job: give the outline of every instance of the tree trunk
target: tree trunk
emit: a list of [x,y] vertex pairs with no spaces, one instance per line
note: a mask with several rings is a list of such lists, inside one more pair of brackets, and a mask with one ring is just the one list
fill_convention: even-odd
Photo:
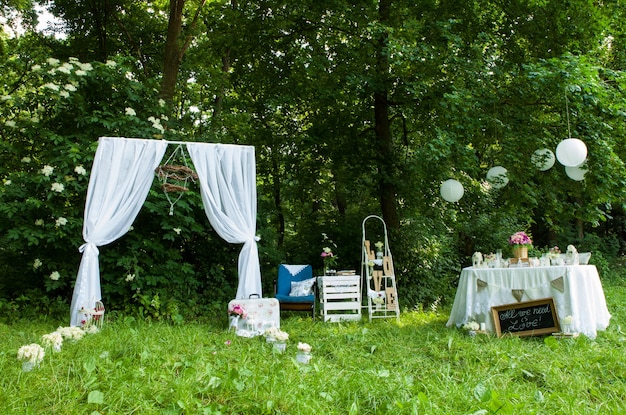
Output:
[[182,30],[182,19],[185,0],[170,0],[169,14],[169,18],[164,55],[164,60],[163,79],[160,94],[163,99],[170,102],[172,101],[175,93],[177,78],[182,57],[180,53],[181,45],[180,37]]
[[[379,193],[382,215],[387,226],[392,229],[398,229],[400,225],[396,202],[396,191],[393,183],[394,169],[392,146],[391,123],[389,117],[389,103],[388,99],[389,81],[389,64],[386,49],[389,35],[383,30],[376,44],[376,71],[379,81],[374,94],[375,129],[378,159],[379,177]],[[379,0],[379,21],[383,26],[389,22],[392,0]]]
[[[214,104],[214,109],[213,113],[212,118],[216,118],[221,114],[223,100],[226,92],[226,84],[230,70],[231,66],[231,49],[228,45],[224,51],[222,58],[222,68],[223,78],[220,86],[220,90],[215,99]],[[231,0],[231,8],[236,11],[238,4],[236,0]]]

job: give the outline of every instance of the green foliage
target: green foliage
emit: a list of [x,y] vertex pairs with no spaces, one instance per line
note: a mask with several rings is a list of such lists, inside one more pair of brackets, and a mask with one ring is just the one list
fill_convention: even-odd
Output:
[[[63,62],[51,58],[44,61],[19,59],[15,54],[3,65],[4,85],[12,86],[2,91],[0,124],[4,125],[1,144],[5,163],[0,168],[0,212],[7,219],[0,224],[0,266],[3,274],[0,297],[13,298],[30,288],[48,291],[50,298],[62,297],[69,300],[79,264],[83,214],[90,167],[99,136],[126,136],[162,138],[164,134],[182,138],[182,133],[172,128],[166,132],[163,125],[170,123],[150,81],[138,82],[133,74],[136,70],[124,59],[102,63],[83,63],[75,59]],[[217,302],[232,298],[236,289],[237,247],[229,246],[210,229],[197,191],[185,195],[177,204],[172,215],[168,215],[170,204],[156,182],[142,213],[136,220],[130,233],[109,246],[101,247],[101,279],[106,306],[131,311],[137,306],[138,313],[147,318],[180,320],[195,317],[204,310],[201,304],[211,298]]]
[[[177,96],[165,107],[157,99],[167,24],[167,2],[113,1],[92,9],[88,3],[60,0],[48,4],[65,25],[66,39],[54,39],[29,30],[22,38],[2,38],[0,70],[0,152],[0,214],[7,219],[0,224],[0,297],[13,298],[31,287],[68,299],[78,265],[82,214],[89,170],[99,135],[249,144],[256,147],[258,188],[258,227],[264,291],[270,293],[278,262],[309,263],[320,270],[324,233],[335,242],[339,268],[360,269],[362,219],[371,214],[380,214],[391,198],[401,227],[392,229],[390,242],[403,300],[413,308],[450,297],[456,276],[473,251],[489,252],[503,247],[510,233],[522,229],[532,231],[536,250],[556,243],[593,251],[592,259],[608,273],[607,261],[624,251],[623,212],[626,170],[624,76],[624,7],[614,2],[598,4],[585,0],[513,2],[356,2],[338,0],[333,2],[271,0],[248,3],[214,1],[205,3],[187,2],[182,14],[189,43],[178,73]],[[235,293],[238,247],[228,246],[207,225],[196,188],[183,197],[170,217],[167,201],[155,184],[131,232],[100,251],[102,282],[106,305],[157,320],[194,318],[203,303],[223,303]],[[569,134],[584,140],[589,150],[588,171],[584,182],[572,182],[558,164],[547,172],[536,171],[528,161],[536,148],[553,148]],[[462,181],[466,195],[456,204],[441,201],[438,186],[449,177]],[[508,168],[509,185],[494,191],[484,181],[487,170],[497,164]],[[1,4],[33,16],[29,1],[12,1]],[[196,27],[188,24],[198,10],[200,18]],[[376,128],[389,122],[388,132]]]

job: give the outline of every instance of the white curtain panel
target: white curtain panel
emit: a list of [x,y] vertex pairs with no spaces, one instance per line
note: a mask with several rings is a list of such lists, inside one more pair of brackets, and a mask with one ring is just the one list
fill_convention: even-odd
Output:
[[188,150],[199,178],[205,212],[211,224],[218,234],[229,243],[244,243],[239,256],[238,269],[239,281],[236,299],[246,299],[252,294],[262,295],[261,279],[256,232],[257,199],[256,190],[255,152],[252,146],[200,143],[187,143]]
[[71,306],[71,325],[76,326],[81,324],[79,311],[82,307],[91,308],[101,299],[101,295],[98,247],[108,244],[126,234],[145,201],[155,175],[154,171],[162,159],[168,144],[166,140],[156,140],[131,139],[115,137],[101,137],[99,142],[91,172],[84,215],[83,236],[85,243],[78,250],[83,253],[73,294]]

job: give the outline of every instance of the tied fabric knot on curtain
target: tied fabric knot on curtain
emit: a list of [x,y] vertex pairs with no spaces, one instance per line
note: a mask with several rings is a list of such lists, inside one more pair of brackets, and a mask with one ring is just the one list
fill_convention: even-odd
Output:
[[99,255],[99,251],[96,244],[95,244],[91,242],[88,242],[81,245],[78,250],[81,253],[92,253],[96,255]]

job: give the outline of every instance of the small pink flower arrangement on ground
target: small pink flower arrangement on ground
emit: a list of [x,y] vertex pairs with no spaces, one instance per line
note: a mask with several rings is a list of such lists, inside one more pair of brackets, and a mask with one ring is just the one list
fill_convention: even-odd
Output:
[[239,304],[235,304],[230,307],[228,311],[229,315],[238,317],[242,318],[246,318],[247,316],[247,312],[244,307]]
[[512,245],[532,245],[532,240],[525,232],[521,231],[510,236],[509,240],[509,244]]

